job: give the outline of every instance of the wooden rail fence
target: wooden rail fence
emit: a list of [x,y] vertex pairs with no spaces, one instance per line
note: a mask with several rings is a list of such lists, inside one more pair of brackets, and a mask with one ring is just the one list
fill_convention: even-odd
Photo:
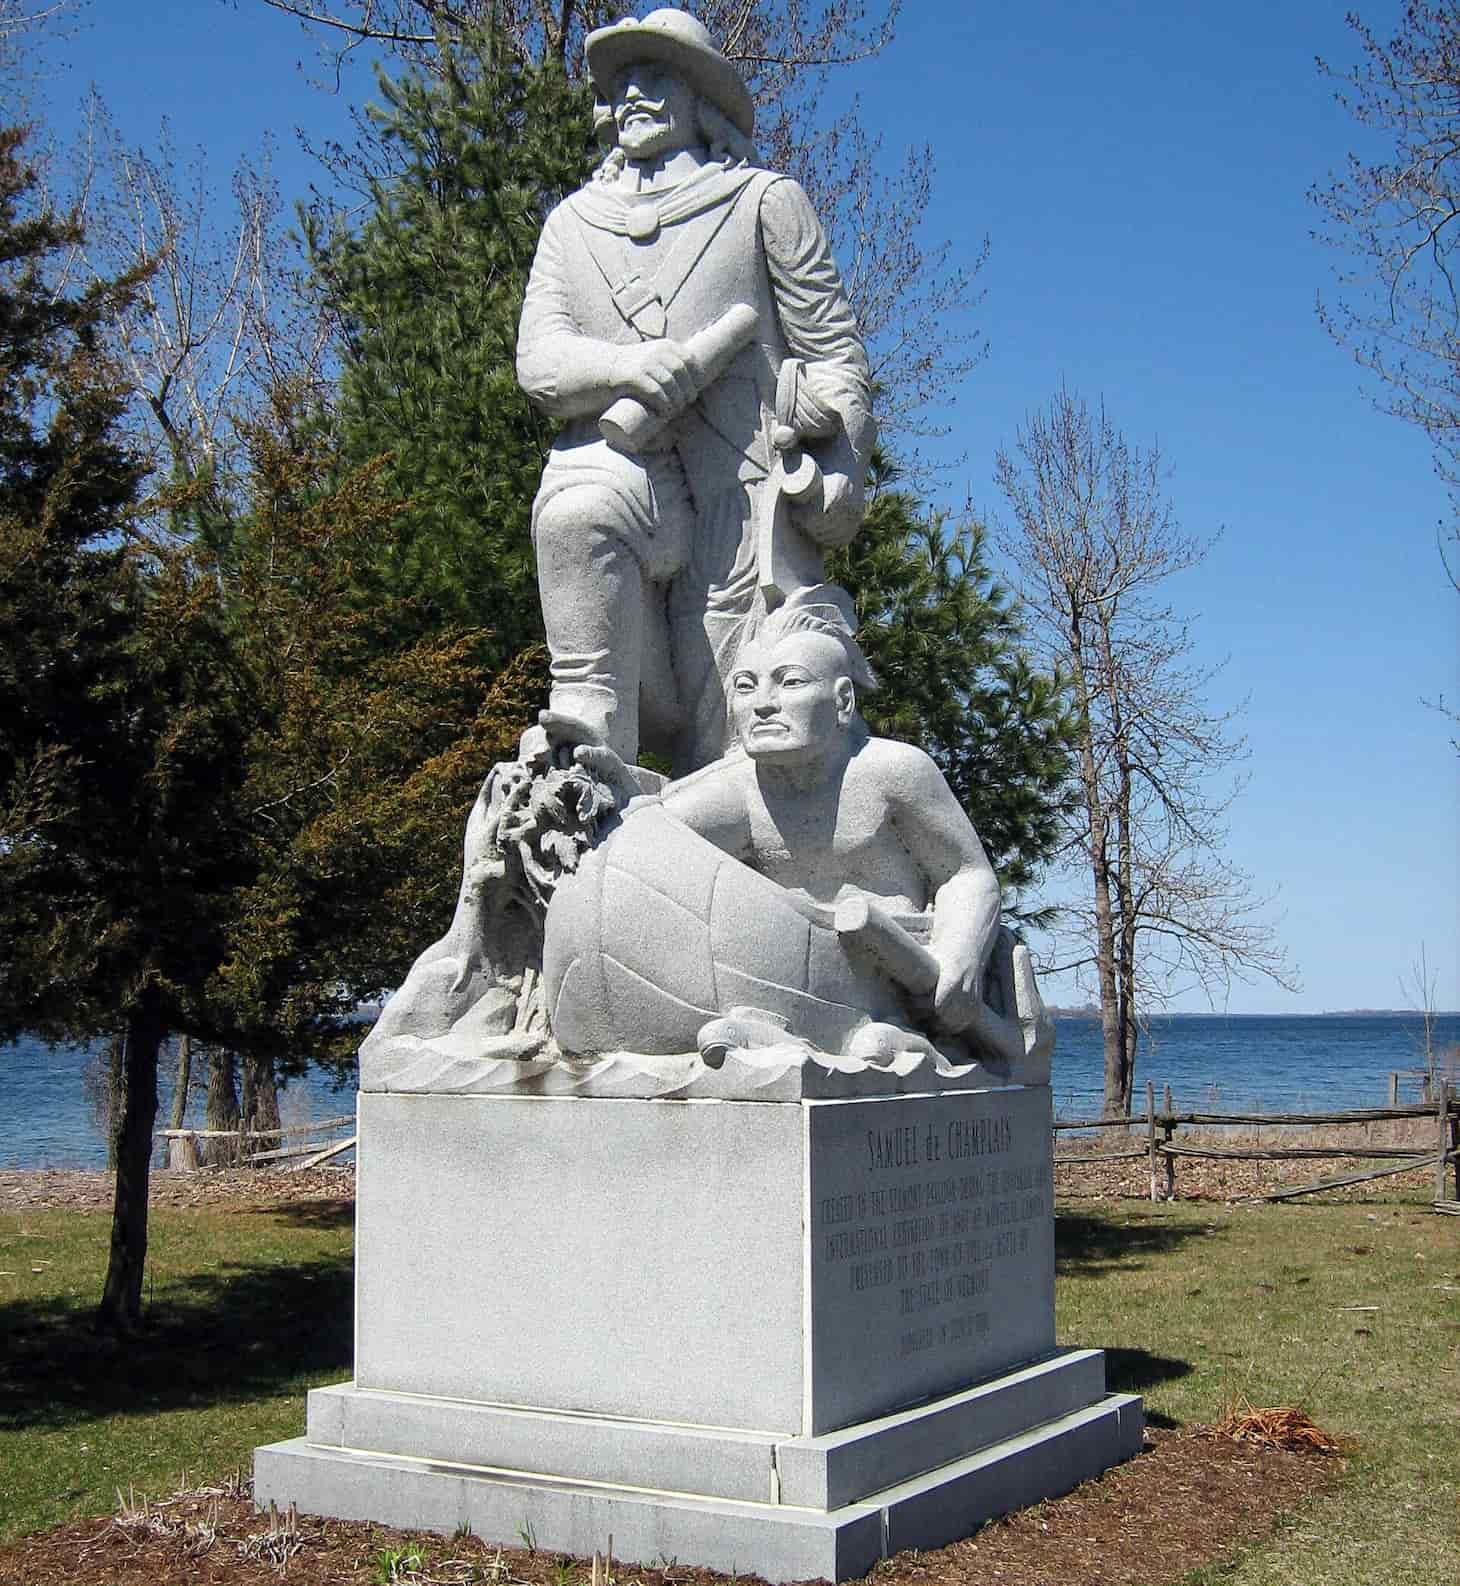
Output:
[[[287,1165],[295,1170],[303,1170],[342,1154],[356,1145],[355,1118],[353,1114],[272,1130],[244,1130],[170,1129],[155,1131],[155,1138],[168,1141],[168,1167],[175,1170],[196,1171],[200,1165],[198,1141],[227,1141],[231,1143],[230,1158],[240,1165]],[[353,1132],[345,1139],[319,1139],[347,1127]],[[279,1140],[277,1147],[259,1149],[259,1142]],[[283,1143],[300,1136],[311,1137],[298,1144]]]
[[1422,1105],[1429,1106],[1436,1102],[1436,1088],[1443,1083],[1449,1083],[1452,1093],[1460,1091],[1460,1048],[1450,1046],[1425,1067],[1417,1067],[1391,1071],[1389,1075],[1389,1106],[1399,1106],[1402,1091],[1413,1090]]
[[[1318,1179],[1241,1199],[1256,1201],[1279,1201],[1426,1168],[1434,1169],[1434,1202],[1437,1210],[1460,1214],[1460,1094],[1449,1080],[1441,1079],[1432,1103],[1305,1113],[1175,1112],[1169,1086],[1165,1087],[1163,1108],[1156,1110],[1154,1085],[1147,1083],[1145,1116],[1054,1120],[1053,1131],[1144,1130],[1145,1142],[1130,1149],[1055,1156],[1055,1167],[1147,1160],[1151,1200],[1173,1200],[1176,1193],[1176,1164],[1179,1159],[1244,1161],[1349,1160],[1378,1162],[1384,1165]],[[169,1168],[187,1171],[199,1168],[198,1141],[232,1141],[234,1160],[249,1165],[288,1165],[301,1171],[354,1149],[358,1139],[353,1132],[343,1139],[322,1140],[318,1137],[356,1126],[354,1113],[307,1124],[263,1131],[159,1130],[155,1137],[169,1141]],[[1175,1137],[1181,1128],[1241,1127],[1307,1128],[1433,1119],[1433,1150],[1370,1143],[1231,1147],[1183,1142]],[[280,1140],[280,1145],[259,1150],[259,1141]],[[1447,1169],[1452,1170],[1450,1195],[1446,1195]],[[300,1136],[312,1137],[299,1144],[284,1143]]]
[[[1252,1201],[1279,1201],[1426,1168],[1433,1168],[1435,1209],[1454,1214],[1460,1210],[1460,1095],[1448,1080],[1439,1080],[1431,1103],[1308,1113],[1265,1113],[1175,1112],[1167,1085],[1162,1110],[1157,1111],[1154,1084],[1147,1083],[1145,1115],[1121,1119],[1059,1119],[1053,1124],[1056,1132],[1074,1130],[1144,1129],[1145,1143],[1128,1149],[1081,1155],[1056,1155],[1055,1167],[1146,1160],[1149,1166],[1150,1199],[1156,1201],[1175,1198],[1175,1175],[1177,1159],[1268,1161],[1340,1159],[1383,1162],[1382,1166],[1322,1178],[1241,1199]],[[1183,1127],[1307,1127],[1356,1125],[1388,1120],[1434,1120],[1433,1150],[1361,1143],[1290,1146],[1259,1145],[1236,1147],[1184,1143],[1173,1137]],[[1447,1169],[1452,1169],[1451,1194],[1446,1194]]]

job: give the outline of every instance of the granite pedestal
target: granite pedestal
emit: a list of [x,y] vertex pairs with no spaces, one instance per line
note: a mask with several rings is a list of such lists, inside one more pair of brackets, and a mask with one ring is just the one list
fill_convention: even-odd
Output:
[[1050,1100],[1047,1086],[801,1103],[362,1094],[360,1100],[355,1381],[310,1394],[306,1436],[256,1451],[254,1497],[315,1512],[515,1542],[529,1529],[540,1546],[585,1555],[608,1544],[625,1563],[671,1558],[781,1581],[859,1576],[888,1553],[965,1536],[986,1518],[1061,1492],[1138,1450],[1143,1430],[1138,1398],[1106,1394],[1101,1354],[1055,1348]]

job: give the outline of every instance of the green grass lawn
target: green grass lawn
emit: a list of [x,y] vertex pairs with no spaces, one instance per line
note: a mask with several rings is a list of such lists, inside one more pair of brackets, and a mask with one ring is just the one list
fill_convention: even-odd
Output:
[[[1419,1203],[1397,1201],[1231,1208],[1207,1203],[1065,1202],[1058,1208],[1059,1330],[1062,1342],[1106,1348],[1112,1387],[1141,1392],[1157,1425],[1218,1419],[1227,1396],[1243,1393],[1257,1406],[1299,1402],[1328,1431],[1353,1441],[1348,1477],[1294,1516],[1275,1538],[1195,1582],[1273,1586],[1453,1586],[1460,1571],[1456,1481],[1460,1468],[1460,1220],[1438,1217]],[[0,1216],[0,1334],[0,1539],[16,1536],[76,1514],[110,1512],[117,1487],[155,1494],[247,1469],[254,1445],[301,1432],[306,1388],[351,1373],[351,1216],[304,1207],[244,1212],[225,1208],[154,1212],[149,1294],[153,1327],[142,1344],[116,1348],[97,1341],[88,1326],[105,1261],[108,1219],[103,1213],[40,1212]]]
[[118,1488],[156,1495],[174,1489],[183,1475],[195,1482],[221,1479],[240,1465],[247,1472],[255,1444],[302,1433],[306,1389],[352,1374],[352,1213],[304,1206],[269,1211],[153,1209],[146,1297],[152,1326],[141,1341],[120,1346],[97,1337],[89,1327],[106,1262],[111,1218],[102,1212],[40,1211],[0,1215],[0,1330],[0,1541],[77,1515],[112,1511]]
[[1274,1538],[1232,1565],[1197,1573],[1192,1581],[1291,1586],[1456,1586],[1460,1565],[1460,1220],[1437,1216],[1421,1203],[1398,1201],[1231,1208],[1216,1204],[1068,1203],[1058,1208],[1059,1328],[1062,1341],[1106,1347],[1112,1386],[1142,1393],[1155,1423],[1216,1422],[1229,1395],[1244,1394],[1257,1407],[1299,1403],[1329,1433],[1352,1440],[1349,1475],[1336,1492],[1314,1501]]

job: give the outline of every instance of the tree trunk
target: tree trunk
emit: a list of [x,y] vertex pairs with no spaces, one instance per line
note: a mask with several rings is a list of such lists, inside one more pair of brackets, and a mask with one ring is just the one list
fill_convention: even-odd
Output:
[[[279,1129],[280,1123],[277,1090],[272,1057],[247,1054],[242,1059],[243,1081],[243,1102],[242,1119],[244,1129],[250,1133]],[[264,1148],[280,1144],[279,1139],[264,1141]]]
[[177,1066],[169,1123],[170,1129],[182,1129],[184,1123],[191,1082],[191,1040],[189,1034],[183,1033],[178,1037]]
[[125,1110],[126,1080],[125,1066],[126,1034],[118,1034],[109,1038],[104,1079],[105,1090],[103,1100],[107,1149],[107,1170],[115,1172],[118,1164],[120,1133]]
[[256,1069],[254,1065],[254,1058],[245,1054],[241,1062],[240,1108],[239,1126],[241,1132],[246,1133],[254,1127]]
[[1102,1117],[1118,1118],[1128,1113],[1128,1086],[1123,1084],[1122,1044],[1118,1015],[1115,932],[1111,900],[1112,875],[1109,860],[1108,814],[1091,737],[1089,688],[1084,666],[1078,618],[1070,629],[1071,668],[1083,725],[1079,754],[1080,775],[1089,825],[1089,856],[1091,861],[1096,942],[1096,969],[1100,997],[1104,1070]]
[[110,1252],[103,1294],[95,1321],[99,1330],[128,1333],[141,1324],[141,1300],[147,1249],[149,1175],[157,1107],[158,1053],[165,1031],[160,1005],[155,993],[147,989],[131,1015],[126,1036],[124,1072],[125,1091],[121,1123],[117,1136],[118,1146]]
[[[234,1056],[231,1052],[214,1047],[209,1053],[209,1073],[206,1112],[206,1128],[210,1131],[218,1130],[236,1133],[240,1119],[240,1109],[236,1085]],[[211,1140],[206,1143],[204,1158],[211,1166],[225,1166],[235,1162],[237,1154],[235,1141]]]
[[1109,1113],[1118,1094],[1119,1113],[1129,1118],[1132,1110],[1136,1039],[1136,934],[1137,910],[1135,898],[1132,801],[1133,775],[1126,719],[1127,682],[1117,661],[1111,628],[1112,615],[1108,607],[1099,607],[1096,619],[1101,671],[1101,693],[1106,705],[1109,746],[1108,763],[1114,767],[1114,783],[1106,808],[1108,837],[1113,829],[1116,854],[1114,875],[1115,899],[1114,919],[1116,1022],[1118,1033],[1118,1060],[1113,1074],[1107,1052],[1106,1109]]
[[1101,1007],[1103,1062],[1103,1094],[1102,1115],[1110,1119],[1128,1115],[1129,1089],[1125,1073],[1113,914],[1110,898],[1110,868],[1104,853],[1103,848],[1093,856],[1092,864],[1095,906],[1097,975]]
[[1128,1115],[1131,1110],[1134,1069],[1136,1063],[1139,1034],[1139,1025],[1133,996],[1126,999],[1124,1037],[1125,1047],[1125,1108]]
[[1137,1015],[1136,953],[1137,906],[1135,898],[1131,819],[1131,768],[1122,744],[1117,754],[1118,775],[1120,780],[1118,795],[1118,851],[1117,894],[1119,909],[1117,968],[1121,1054],[1122,1110],[1127,1116],[1131,1113],[1138,1030]]

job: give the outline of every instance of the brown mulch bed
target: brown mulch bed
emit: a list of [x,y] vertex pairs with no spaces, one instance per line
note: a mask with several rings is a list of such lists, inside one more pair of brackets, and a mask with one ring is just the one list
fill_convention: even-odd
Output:
[[[1271,1533],[1281,1516],[1334,1479],[1340,1462],[1315,1455],[1250,1448],[1193,1427],[1179,1432],[1152,1432],[1145,1454],[1060,1498],[987,1525],[971,1538],[933,1551],[903,1553],[879,1565],[869,1578],[876,1586],[988,1586],[1160,1586]],[[264,1586],[281,1580],[297,1586],[360,1586],[381,1578],[386,1549],[405,1550],[414,1539],[382,1527],[304,1517],[270,1519],[255,1513],[247,1497],[225,1489],[203,1489],[144,1506],[139,1497],[117,1516],[83,1520],[33,1536],[0,1551],[0,1586]],[[513,1586],[588,1586],[588,1564],[565,1569],[560,1554],[500,1549],[471,1538],[422,1537],[420,1568],[394,1577],[421,1586],[464,1586],[471,1580]],[[666,1569],[614,1564],[614,1586],[717,1586],[728,1578],[683,1565]]]
[[[354,1197],[354,1167],[327,1165],[307,1170],[205,1169],[190,1173],[154,1169],[150,1176],[150,1205],[176,1207],[234,1206],[240,1209],[265,1209],[273,1205],[329,1199],[351,1201]],[[0,1170],[0,1212],[41,1209],[111,1210],[114,1184],[111,1173],[85,1170]]]

